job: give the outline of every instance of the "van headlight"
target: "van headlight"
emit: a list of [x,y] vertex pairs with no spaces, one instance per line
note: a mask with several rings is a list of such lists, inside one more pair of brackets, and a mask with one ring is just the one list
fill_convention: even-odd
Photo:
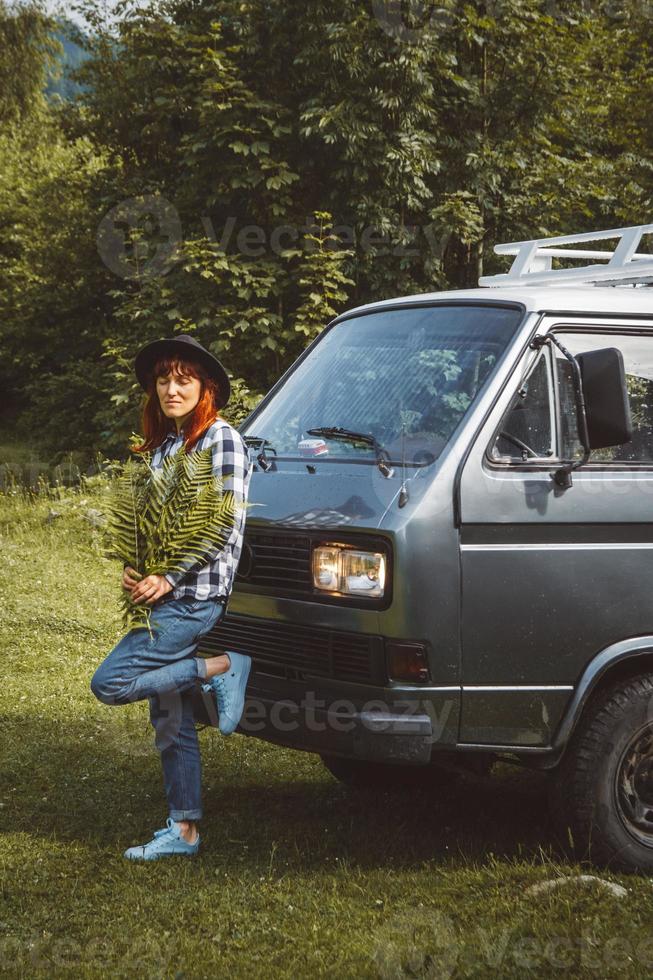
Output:
[[313,549],[312,560],[313,581],[314,587],[323,591],[378,598],[384,595],[386,559],[382,553],[357,550],[336,545],[318,545]]

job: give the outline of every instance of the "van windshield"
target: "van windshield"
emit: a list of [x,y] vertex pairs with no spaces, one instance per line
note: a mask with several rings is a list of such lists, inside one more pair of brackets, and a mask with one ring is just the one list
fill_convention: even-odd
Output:
[[337,427],[373,436],[393,461],[400,461],[404,451],[406,463],[425,464],[437,457],[472,404],[514,334],[522,317],[522,309],[500,306],[438,305],[427,307],[409,307],[354,316],[330,327],[276,393],[265,399],[257,413],[241,428],[242,435],[265,439],[278,456],[314,455],[318,458],[348,458],[375,461],[375,446],[333,436],[318,438],[307,433],[312,428]]

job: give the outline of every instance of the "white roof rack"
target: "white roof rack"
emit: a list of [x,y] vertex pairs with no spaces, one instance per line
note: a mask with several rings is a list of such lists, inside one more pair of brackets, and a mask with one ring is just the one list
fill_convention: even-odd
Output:
[[[653,234],[653,224],[578,234],[495,245],[494,252],[500,255],[515,255],[509,273],[480,277],[478,286],[571,285],[587,284],[600,285],[642,285],[653,283],[653,253],[638,253],[637,249],[644,235]],[[613,250],[594,250],[562,247],[597,241],[606,239],[619,239]],[[553,258],[602,260],[602,262],[568,268],[553,269]]]

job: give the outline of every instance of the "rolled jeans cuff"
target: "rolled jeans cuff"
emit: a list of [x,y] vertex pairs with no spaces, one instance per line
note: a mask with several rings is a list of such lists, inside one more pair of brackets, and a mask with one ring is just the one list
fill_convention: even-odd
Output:
[[205,658],[201,657],[196,657],[197,665],[197,671],[199,679],[202,680],[206,679],[207,675],[207,667]]
[[169,813],[169,816],[176,821],[195,821],[201,819],[202,815],[202,809],[176,810],[172,809]]

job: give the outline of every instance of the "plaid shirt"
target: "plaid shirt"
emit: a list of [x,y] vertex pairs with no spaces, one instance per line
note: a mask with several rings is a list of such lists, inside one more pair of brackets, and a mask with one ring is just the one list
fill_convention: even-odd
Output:
[[[197,561],[184,572],[166,572],[165,577],[174,588],[168,595],[174,599],[189,596],[196,599],[223,598],[228,600],[242,549],[246,512],[244,506],[238,513],[238,507],[246,502],[253,465],[245,442],[236,429],[222,419],[216,419],[197,442],[191,451],[213,448],[214,473],[224,479],[224,489],[233,491],[237,511],[234,526],[222,549],[212,548],[209,561],[203,564]],[[153,454],[151,462],[152,469],[162,468],[164,458],[175,453],[183,444],[183,427],[180,433],[170,432]]]

